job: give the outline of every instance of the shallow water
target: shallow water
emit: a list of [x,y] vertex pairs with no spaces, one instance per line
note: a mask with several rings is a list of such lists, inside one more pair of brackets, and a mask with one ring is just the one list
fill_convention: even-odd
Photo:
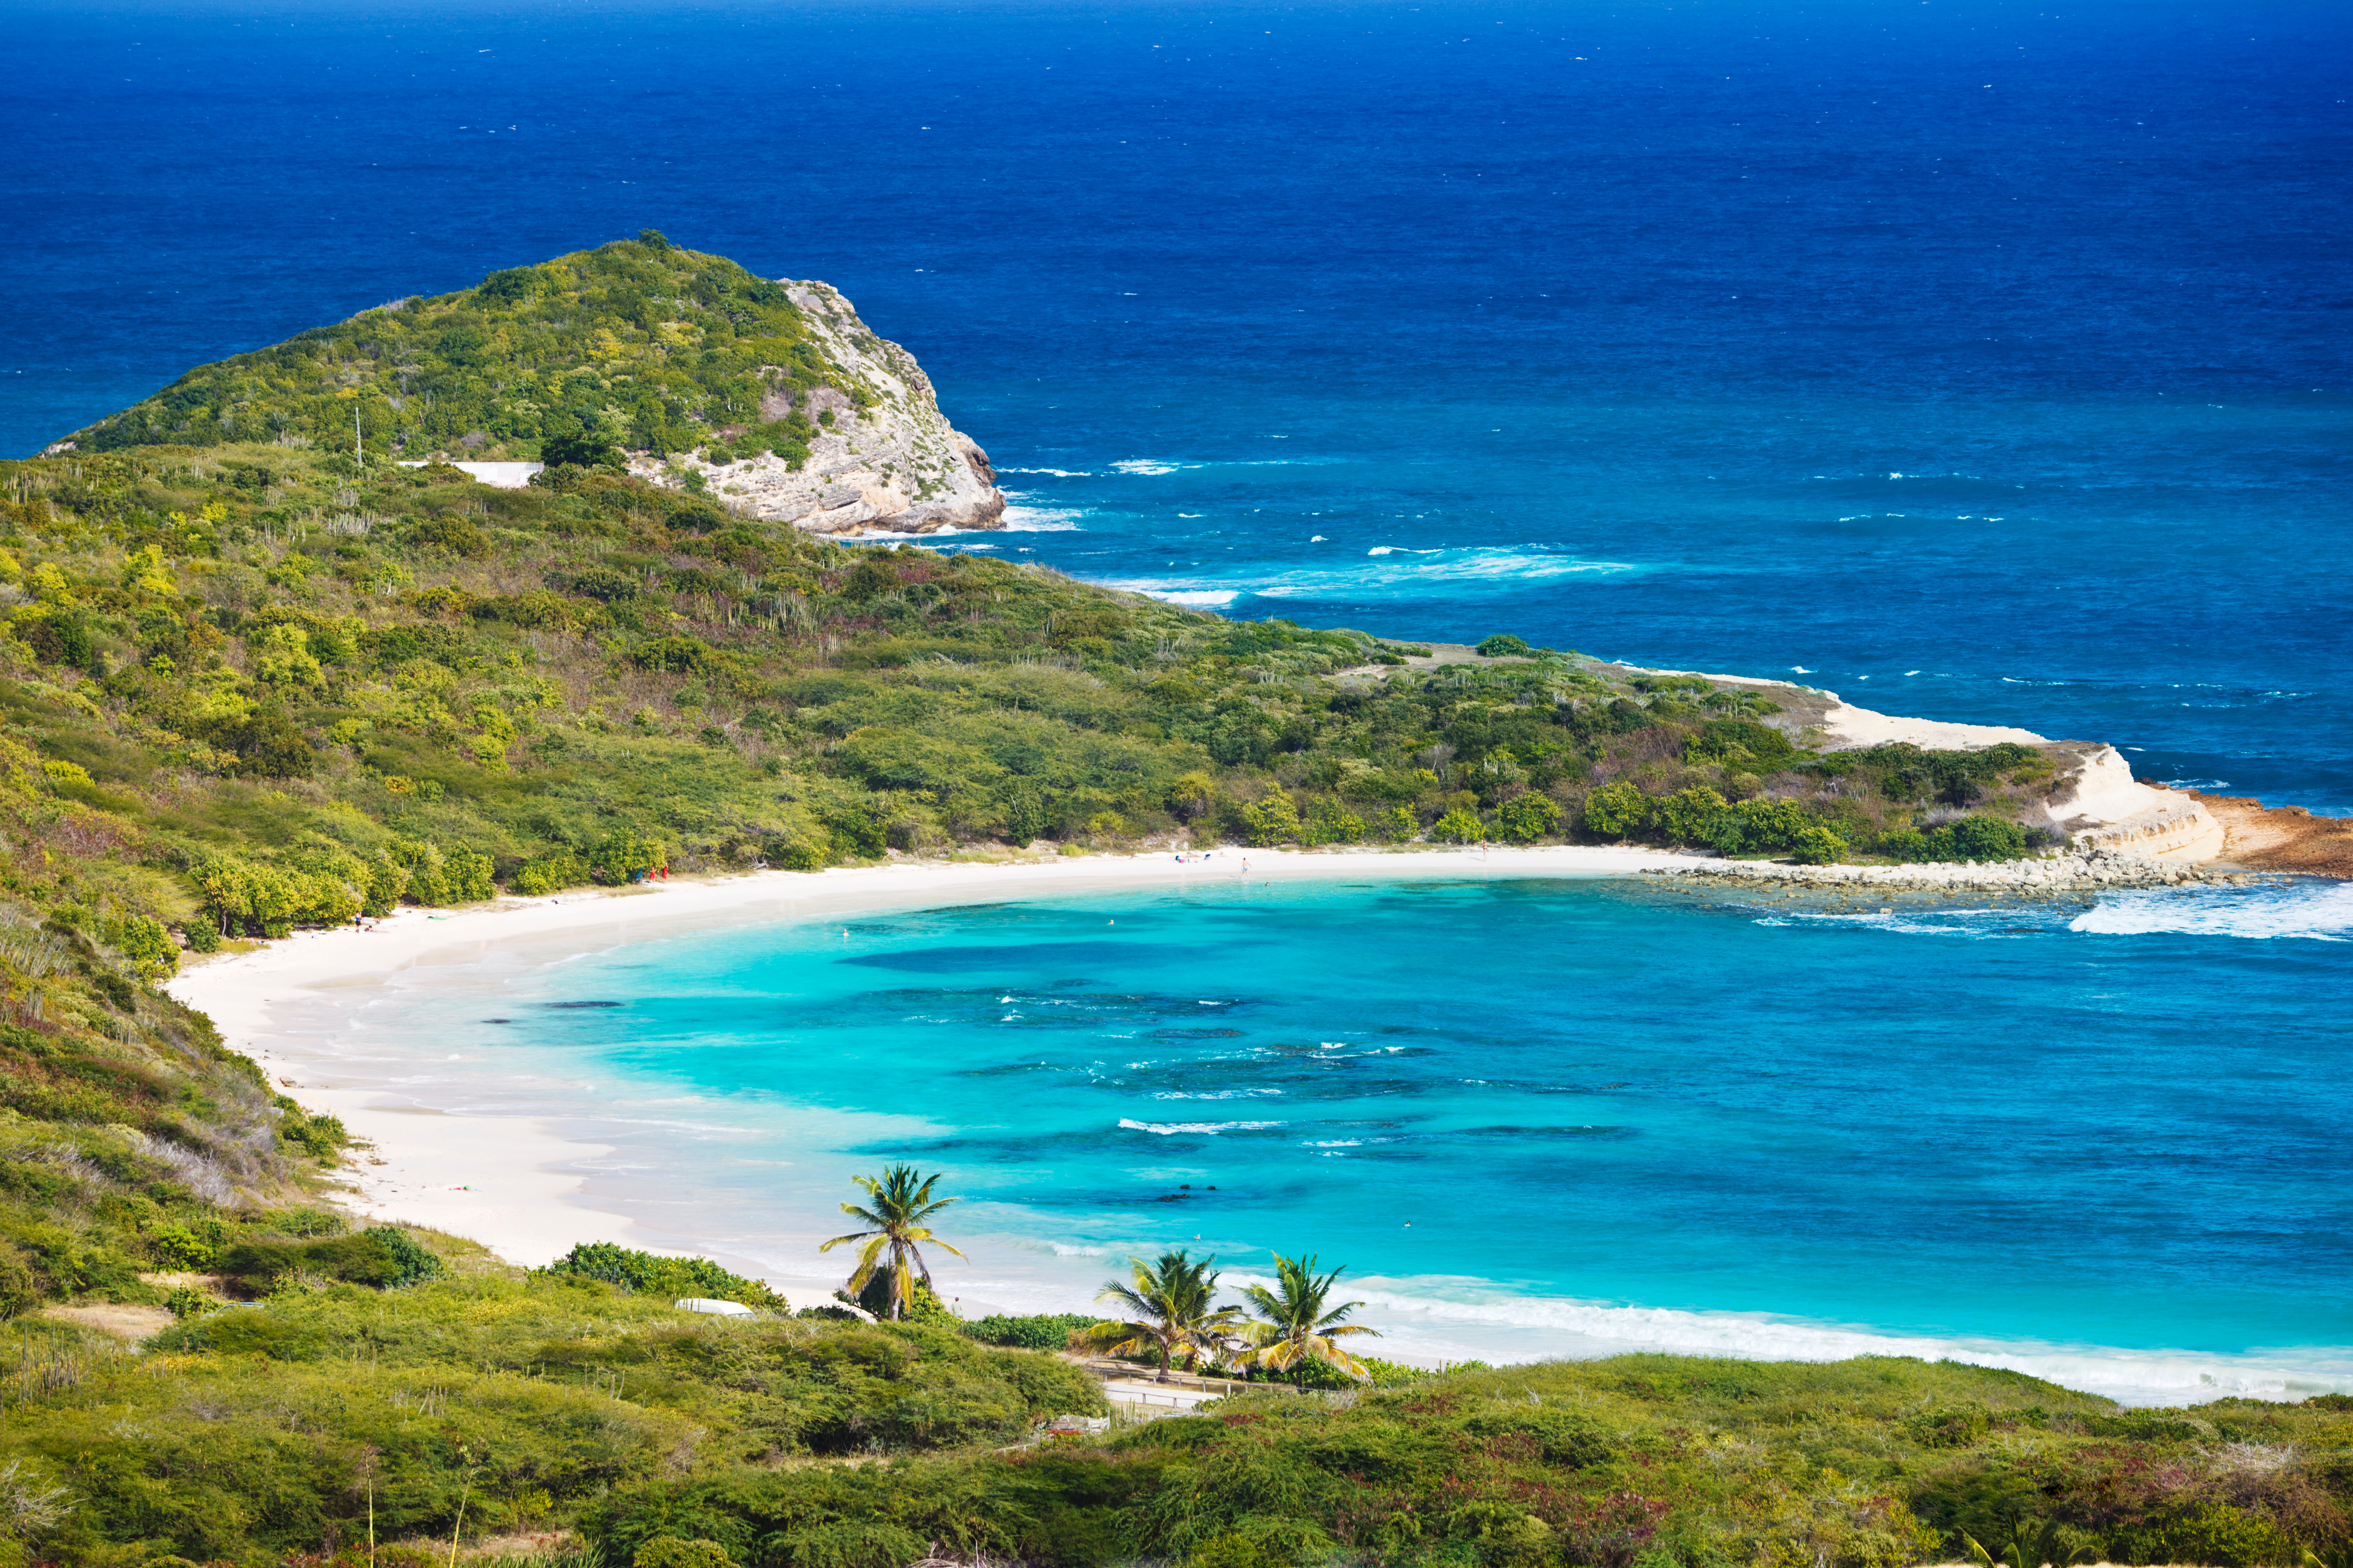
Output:
[[1266,884],[942,910],[646,942],[509,970],[490,992],[443,987],[361,1016],[354,1036],[446,1044],[463,1059],[416,1091],[547,1112],[620,1148],[597,1189],[662,1230],[804,1276],[849,1173],[899,1158],[944,1171],[967,1201],[944,1233],[980,1242],[975,1264],[944,1270],[944,1290],[977,1302],[1073,1308],[1124,1255],[1183,1244],[1256,1273],[1277,1249],[1346,1262],[1408,1352],[1535,1355],[1624,1344],[1814,1356],[1876,1348],[1996,1360],[2139,1398],[2353,1385],[2353,1330],[2339,1285],[2353,1257],[2343,1158],[2353,1118],[2343,1067],[2353,1025],[2334,1003],[2353,983],[2353,914],[2334,886],[2105,896],[2094,903],[1912,899],[1885,917],[1803,900],[1726,900],[1607,879],[1502,883]]

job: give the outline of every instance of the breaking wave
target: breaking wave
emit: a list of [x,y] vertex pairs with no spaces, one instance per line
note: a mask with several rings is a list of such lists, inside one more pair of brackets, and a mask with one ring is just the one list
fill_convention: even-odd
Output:
[[1211,1122],[1155,1123],[1123,1118],[1117,1123],[1122,1130],[1142,1131],[1163,1136],[1185,1133],[1215,1134],[1229,1131],[1257,1131],[1282,1127],[1284,1122],[1273,1121],[1240,1121]]
[[2288,886],[2257,890],[2123,891],[2108,895],[2071,922],[2071,931],[2108,935],[2178,935],[2263,940],[2297,939],[2328,942],[2353,941],[2353,883],[2300,881]]
[[1635,574],[1653,569],[1638,563],[1597,560],[1560,552],[1497,546],[1405,552],[1394,546],[1374,551],[1363,563],[1339,567],[1310,566],[1275,570],[1242,582],[1195,577],[1131,578],[1106,584],[1178,604],[1205,606],[1228,605],[1245,595],[1276,599],[1411,597],[1418,594],[1450,595],[1478,584],[1506,585]]

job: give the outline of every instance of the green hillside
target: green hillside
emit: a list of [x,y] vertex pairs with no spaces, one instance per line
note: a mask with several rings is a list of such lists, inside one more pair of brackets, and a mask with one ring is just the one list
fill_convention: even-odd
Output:
[[194,369],[164,391],[69,437],[84,452],[170,444],[202,447],[260,442],[400,454],[538,458],[547,439],[586,437],[659,454],[693,448],[724,426],[744,445],[804,461],[813,427],[802,412],[764,420],[763,398],[829,385],[862,407],[875,394],[818,349],[782,287],[721,258],[678,249],[650,231],[642,238],[491,274],[480,287],[447,295],[397,300],[272,347]]

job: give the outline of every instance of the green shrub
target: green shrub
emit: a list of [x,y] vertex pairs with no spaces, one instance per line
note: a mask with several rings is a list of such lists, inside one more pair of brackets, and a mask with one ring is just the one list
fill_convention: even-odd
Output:
[[287,1111],[280,1121],[280,1133],[288,1146],[313,1158],[331,1159],[350,1142],[349,1134],[338,1118],[325,1113],[304,1113],[297,1107]]
[[1719,814],[1705,840],[1725,854],[1785,851],[1794,847],[1799,835],[1817,824],[1802,805],[1789,799],[1757,799],[1741,801]]
[[1697,845],[1710,842],[1728,807],[1725,797],[1711,786],[1693,786],[1651,802],[1650,825],[1651,831],[1672,844]]
[[762,1282],[737,1276],[707,1258],[665,1257],[600,1242],[581,1244],[538,1273],[604,1281],[634,1293],[666,1300],[697,1297],[727,1300],[781,1312],[788,1310],[786,1300]]
[[1504,804],[1495,814],[1498,836],[1510,842],[1521,844],[1533,843],[1555,832],[1562,819],[1558,805],[1547,796],[1531,792],[1514,797]]
[[1328,797],[1318,796],[1312,800],[1300,831],[1300,842],[1310,847],[1330,843],[1354,843],[1366,837],[1366,829],[1365,822],[1341,803]]
[[1713,720],[1705,722],[1686,741],[1684,757],[1691,763],[1723,763],[1748,764],[1764,773],[1788,766],[1801,755],[1785,734],[1766,725],[1746,720]]
[[1044,1314],[1011,1316],[995,1314],[961,1324],[964,1333],[984,1344],[1054,1352],[1064,1348],[1071,1333],[1092,1327],[1100,1319],[1085,1314]]
[[1260,800],[1242,807],[1241,812],[1251,843],[1263,847],[1300,841],[1302,826],[1293,801],[1287,793],[1276,789]]
[[399,1289],[441,1277],[446,1272],[438,1258],[402,1227],[376,1226],[356,1235],[305,1243],[236,1242],[222,1249],[214,1266],[217,1274],[247,1295],[260,1295],[305,1275],[385,1289]]
[[1583,823],[1588,830],[1602,837],[1620,838],[1636,836],[1650,826],[1651,819],[1651,801],[1636,784],[1622,781],[1599,786],[1588,795],[1583,813]]
[[1982,815],[1974,815],[1926,832],[1914,828],[1898,829],[1881,836],[1873,847],[1878,854],[1902,862],[2008,861],[2022,858],[2029,853],[2028,831],[2016,821]]
[[212,1243],[195,1234],[185,1225],[168,1223],[152,1226],[147,1233],[150,1256],[163,1268],[173,1270],[199,1270],[208,1267],[217,1251]]
[[1474,651],[1482,658],[1500,658],[1530,657],[1535,651],[1525,640],[1514,635],[1499,633],[1486,637],[1477,645]]
[[610,834],[597,843],[590,854],[592,872],[596,881],[609,885],[621,885],[633,882],[667,865],[667,852],[661,841],[632,830],[621,830]]
[[566,848],[545,854],[525,863],[516,870],[510,883],[512,889],[521,896],[536,897],[587,884],[595,880],[589,866],[573,850]]
[[142,915],[108,923],[105,933],[108,941],[143,978],[153,983],[173,974],[178,967],[179,951],[164,922]]
[[1841,862],[1850,852],[1846,842],[1830,828],[1811,826],[1799,833],[1791,843],[1792,857],[1800,864],[1821,865]]
[[1487,830],[1478,815],[1463,806],[1456,806],[1441,816],[1430,831],[1430,837],[1435,841],[1456,844],[1467,844],[1484,840],[1487,837]]

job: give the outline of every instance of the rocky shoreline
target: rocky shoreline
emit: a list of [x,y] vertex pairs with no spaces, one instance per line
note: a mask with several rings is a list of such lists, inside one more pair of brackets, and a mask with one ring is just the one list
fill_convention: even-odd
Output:
[[1694,858],[1687,865],[1642,868],[1641,875],[1725,882],[1749,881],[1834,891],[1883,890],[1893,892],[1930,890],[2017,891],[2062,894],[2121,889],[2195,886],[2246,886],[2274,879],[2235,870],[2141,857],[2097,847],[2063,855],[2010,862],[1935,863],[1889,866],[1801,865],[1782,862]]

